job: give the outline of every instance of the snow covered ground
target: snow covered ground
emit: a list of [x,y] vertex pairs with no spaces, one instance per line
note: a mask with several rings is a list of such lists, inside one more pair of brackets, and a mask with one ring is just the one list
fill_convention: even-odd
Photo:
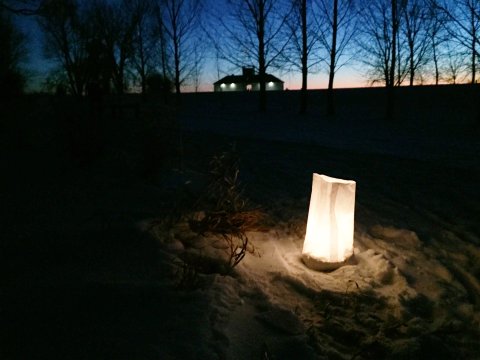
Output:
[[[223,288],[223,294],[212,305],[221,315],[217,325],[226,339],[220,358],[251,358],[263,350],[265,358],[366,358],[480,358],[480,336],[480,237],[480,193],[476,187],[480,178],[478,128],[458,129],[456,134],[448,133],[448,125],[438,124],[437,133],[422,131],[422,124],[407,123],[386,124],[378,119],[358,118],[322,119],[317,112],[305,118],[294,115],[292,109],[272,110],[269,115],[247,117],[245,111],[231,114],[216,108],[210,111],[216,120],[209,121],[194,115],[183,118],[186,129],[232,136],[243,161],[246,185],[274,218],[272,228],[266,233],[249,234],[258,251],[257,256],[249,256],[238,266],[236,278],[216,278],[212,289]],[[345,266],[331,273],[320,273],[307,269],[300,259],[305,230],[311,175],[316,172],[357,180],[355,251],[356,264]]]
[[[340,116],[334,121],[314,113],[305,118],[295,115],[295,110],[278,106],[263,116],[237,102],[234,111],[223,102],[206,104],[204,109],[188,107],[178,116],[183,130],[183,171],[162,172],[153,183],[105,170],[102,162],[88,169],[62,168],[27,149],[16,153],[17,163],[3,180],[9,190],[2,194],[6,222],[3,231],[24,245],[16,247],[7,241],[2,246],[9,255],[7,269],[21,290],[3,287],[2,312],[7,323],[0,329],[10,345],[3,348],[7,358],[42,358],[46,353],[51,358],[206,359],[480,359],[480,172],[478,126],[467,124],[453,132],[446,126],[433,134],[410,122],[386,124],[377,117]],[[269,216],[266,227],[247,234],[254,248],[228,277],[211,271],[196,274],[186,286],[178,287],[182,274],[180,256],[217,257],[224,253],[218,239],[193,233],[184,218],[166,227],[160,220],[172,210],[171,199],[186,189],[194,193],[201,193],[208,160],[213,154],[226,150],[233,141],[240,158],[240,177],[247,196]],[[355,225],[355,262],[327,274],[308,269],[300,260],[313,171],[357,181]],[[5,159],[12,155],[7,151],[1,156]]]

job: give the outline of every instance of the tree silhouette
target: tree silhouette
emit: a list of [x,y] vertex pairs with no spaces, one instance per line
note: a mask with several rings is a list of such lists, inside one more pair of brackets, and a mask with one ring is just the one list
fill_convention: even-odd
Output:
[[416,76],[416,72],[427,63],[430,55],[429,53],[431,49],[430,44],[430,29],[433,25],[434,19],[429,16],[429,11],[428,2],[425,0],[410,0],[404,2],[401,9],[403,22],[402,32],[406,40],[408,51],[408,63],[409,85],[413,87]]
[[428,36],[430,40],[431,54],[431,61],[433,62],[434,70],[434,74],[435,84],[438,85],[440,80],[440,71],[441,51],[442,45],[446,43],[447,39],[445,35],[446,31],[445,26],[447,19],[443,11],[441,11],[437,4],[438,4],[438,0],[428,0],[428,11],[427,15],[429,19],[430,23],[428,30]]
[[458,44],[450,43],[446,43],[446,59],[442,65],[442,80],[450,84],[456,84],[465,81],[469,74],[464,71],[470,67],[465,61],[465,57],[461,53],[458,48]]
[[198,66],[198,49],[199,35],[201,28],[201,23],[203,6],[202,0],[163,0],[159,5],[158,23],[162,31],[161,36],[164,36],[165,44],[164,50],[170,55],[169,57],[173,62],[173,77],[176,94],[180,94],[182,86],[187,79],[191,78]]
[[159,3],[155,3],[154,9],[155,17],[156,21],[154,29],[155,36],[157,37],[159,50],[158,58],[160,65],[161,69],[161,73],[164,79],[170,78],[171,72],[169,68],[169,62],[167,50],[167,44],[165,32],[165,28],[161,8]]
[[318,34],[319,42],[327,53],[324,59],[327,65],[329,78],[328,84],[327,107],[327,114],[331,116],[335,113],[333,94],[334,79],[336,72],[350,59],[342,59],[346,53],[347,48],[356,34],[357,26],[357,18],[354,0],[339,1],[337,0],[314,0],[316,5],[316,10],[317,14],[316,18],[319,25],[319,30]]
[[23,33],[18,30],[14,25],[9,15],[2,9],[0,9],[0,90],[0,94],[6,95],[9,94],[18,94],[23,92],[25,82],[25,78],[21,68],[21,62],[26,58],[26,39]]
[[237,67],[250,66],[254,65],[258,72],[260,86],[259,99],[259,111],[266,111],[267,100],[265,79],[268,68],[279,67],[284,64],[284,53],[289,41],[289,37],[285,35],[285,31],[289,6],[282,1],[268,0],[228,0],[227,13],[215,14],[216,23],[220,22],[220,26],[214,25],[210,36],[223,60]]
[[317,37],[317,27],[313,17],[312,0],[292,0],[292,10],[287,20],[288,33],[284,35],[291,39],[286,49],[284,56],[286,64],[295,70],[300,70],[302,78],[300,105],[300,113],[306,113],[308,100],[308,73],[317,68],[320,61]]
[[88,29],[85,9],[80,7],[78,1],[74,0],[51,0],[43,7],[39,21],[40,25],[46,36],[45,48],[47,56],[52,59],[60,65],[61,71],[65,73],[70,91],[73,95],[81,95],[84,93],[88,79],[88,57],[87,46],[89,38],[87,35]]
[[132,46],[133,50],[131,60],[132,58],[133,71],[140,83],[142,95],[147,92],[147,80],[149,76],[157,71],[156,67],[157,61],[159,43],[156,28],[155,9],[153,1],[135,0],[128,4],[129,11],[133,14],[136,19],[132,39]]
[[136,30],[144,9],[135,1],[121,0],[120,4],[115,5],[105,0],[99,0],[92,5],[90,11],[94,20],[93,25],[96,30],[95,32],[105,46],[106,55],[109,61],[111,77],[116,93],[123,94],[127,87],[126,74],[129,61],[133,58],[134,52],[134,39]]
[[439,1],[435,4],[444,14],[448,18],[447,29],[449,36],[462,47],[468,55],[470,59],[470,72],[472,84],[476,82],[477,65],[479,53],[480,41],[480,0],[459,0],[452,4],[445,0],[441,2]]
[[369,68],[371,78],[373,83],[380,82],[385,84],[387,92],[386,117],[392,120],[394,111],[394,87],[401,83],[400,73],[396,72],[399,68],[397,61],[400,17],[398,2],[397,0],[372,0],[361,10],[361,23],[362,33],[359,42],[359,47],[362,52],[362,63]]
[[84,95],[87,85],[95,83],[105,91],[109,91],[111,83],[116,93],[123,94],[127,87],[127,75],[136,71],[144,90],[146,85],[147,68],[150,63],[152,48],[147,41],[150,29],[145,23],[151,9],[146,1],[138,0],[132,1],[122,0],[115,5],[107,0],[98,0],[94,2],[84,4],[77,0],[50,0],[42,9],[41,16],[39,22],[46,35],[45,47],[47,55],[59,64],[61,70],[66,76],[70,92],[75,95]]

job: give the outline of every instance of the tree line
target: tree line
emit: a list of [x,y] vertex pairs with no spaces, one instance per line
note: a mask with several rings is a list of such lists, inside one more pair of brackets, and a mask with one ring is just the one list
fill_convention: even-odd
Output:
[[465,82],[476,83],[480,40],[480,0],[226,0],[220,1],[202,0],[0,0],[1,51],[0,68],[2,80],[20,75],[20,61],[25,51],[25,38],[11,20],[12,14],[35,16],[45,36],[44,55],[58,66],[50,78],[51,82],[64,85],[70,94],[81,95],[96,86],[114,93],[122,93],[136,87],[143,93],[155,88],[171,89],[179,94],[186,85],[198,89],[206,62],[216,63],[218,77],[243,66],[254,66],[260,78],[260,108],[265,109],[266,100],[265,75],[268,71],[297,71],[302,74],[302,92],[301,111],[307,110],[308,75],[322,71],[328,75],[329,102],[328,111],[333,114],[333,91],[336,73],[347,64],[360,68],[371,84],[383,85],[392,90],[399,85],[454,83]]

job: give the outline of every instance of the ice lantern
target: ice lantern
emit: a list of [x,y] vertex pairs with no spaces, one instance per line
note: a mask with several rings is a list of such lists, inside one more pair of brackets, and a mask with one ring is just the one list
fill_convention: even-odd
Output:
[[323,271],[333,270],[345,264],[348,259],[353,253],[354,216],[356,181],[344,180],[314,173],[313,177],[312,188],[306,232],[302,255],[303,262],[310,268]]

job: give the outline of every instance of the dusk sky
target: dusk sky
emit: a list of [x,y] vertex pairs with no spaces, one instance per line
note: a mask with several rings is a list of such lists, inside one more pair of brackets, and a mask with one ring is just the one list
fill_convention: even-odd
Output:
[[[40,29],[36,22],[35,17],[28,17],[20,16],[17,20],[22,30],[26,33],[28,38],[29,60],[26,66],[30,71],[30,78],[35,85],[32,87],[38,89],[53,64],[44,58],[42,46],[42,34]],[[334,86],[335,88],[358,87],[368,86],[367,70],[360,62],[358,56],[353,55],[353,59],[337,70]],[[218,71],[213,51],[207,51],[200,81],[200,91],[213,91],[213,83],[218,80]],[[301,88],[301,79],[300,72],[292,70],[277,70],[270,67],[267,72],[274,74],[285,82],[284,88],[293,90]],[[322,89],[327,88],[328,78],[326,66],[323,64],[321,70],[309,74],[308,85],[308,89]],[[232,74],[240,74],[242,69],[234,67],[225,63],[220,66],[220,77]],[[214,3],[221,13],[223,1],[215,1]],[[182,91],[191,91],[193,87],[185,86]],[[354,47],[353,42],[348,47]]]
[[[32,88],[36,89],[42,83],[52,66],[51,62],[44,57],[42,44],[43,35],[36,21],[35,17],[17,16],[16,20],[23,32],[27,35],[29,58],[26,66],[30,72],[30,78],[32,81]],[[364,72],[359,65],[352,62],[339,70],[336,76],[335,87],[339,88],[368,86],[367,80],[364,76]],[[207,53],[201,79],[200,91],[213,91],[213,83],[218,80],[217,71],[213,53],[211,56]],[[270,68],[268,72],[274,74],[285,82],[285,89],[295,90],[301,88],[301,76],[300,72],[294,71],[278,71]],[[309,74],[309,89],[321,89],[327,87],[328,77],[325,69],[322,71]],[[221,77],[228,74],[240,74],[242,69],[236,69],[230,65],[224,64],[221,69],[223,73]],[[183,91],[192,90],[187,85]]]

